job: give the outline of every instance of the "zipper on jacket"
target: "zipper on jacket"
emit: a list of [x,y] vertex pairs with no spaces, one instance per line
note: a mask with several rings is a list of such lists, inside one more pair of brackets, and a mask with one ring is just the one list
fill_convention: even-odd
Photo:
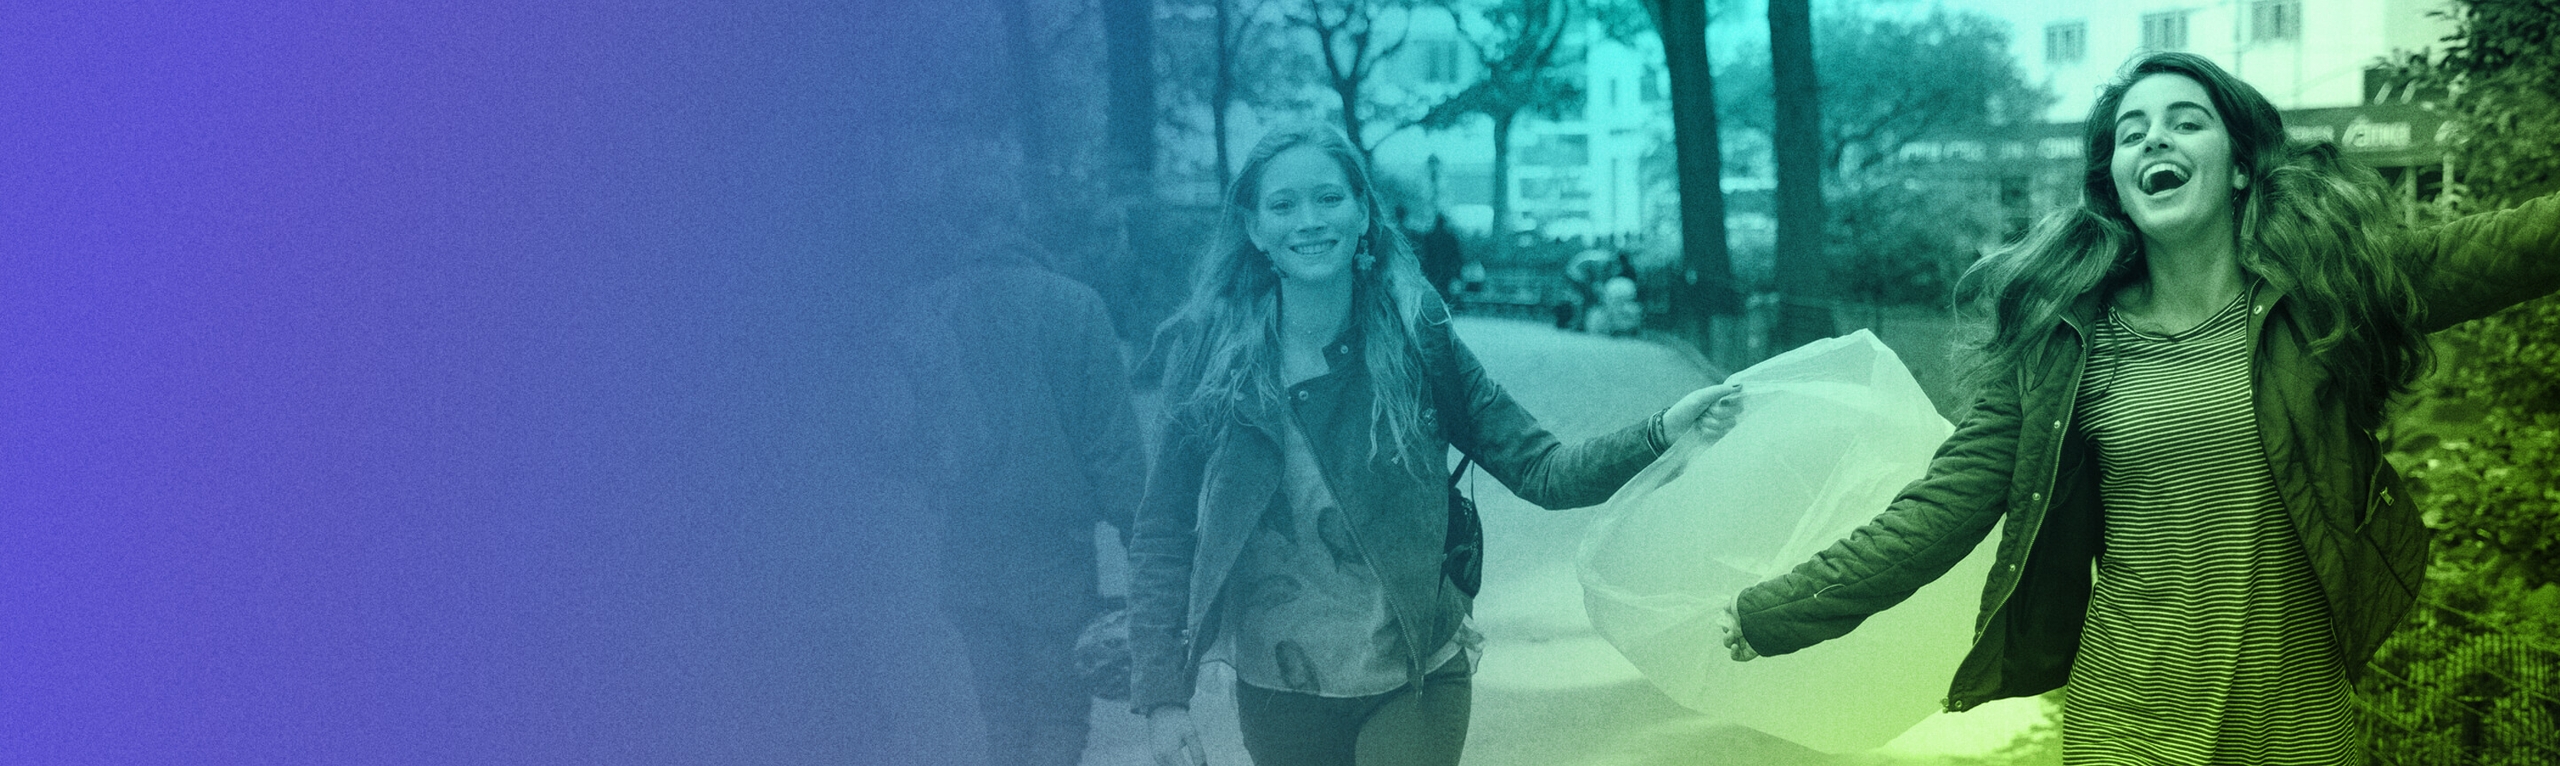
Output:
[[[1428,658],[1421,648],[1414,621],[1406,614],[1405,607],[1399,603],[1388,581],[1388,571],[1380,566],[1377,559],[1368,547],[1359,529],[1360,524],[1346,515],[1346,529],[1356,547],[1378,581],[1381,595],[1404,637],[1407,650],[1408,682],[1417,692],[1421,689],[1429,669],[1423,667]],[[1438,578],[1445,587],[1446,577]],[[1330,492],[1330,477],[1326,481]]]
[[[1428,659],[1420,650],[1417,632],[1403,605],[1399,604],[1388,581],[1388,571],[1380,566],[1377,559],[1368,547],[1359,528],[1362,524],[1345,509],[1345,530],[1379,584],[1381,597],[1397,625],[1407,647],[1408,683],[1418,691],[1423,685],[1428,669],[1422,667]],[[1325,467],[1322,459],[1316,459],[1318,478],[1325,482],[1327,493],[1334,496],[1338,505],[1340,494],[1332,488],[1332,477],[1325,475]],[[1296,411],[1288,411],[1286,416],[1296,418]],[[1311,438],[1308,445],[1312,452],[1314,445]],[[1439,578],[1445,584],[1446,576]]]
[[2376,464],[2368,475],[2363,512],[2357,520],[2354,528],[2356,532],[2363,533],[2377,516],[2394,503],[2390,489],[2383,481],[2384,471],[2390,466],[2388,457],[2379,453],[2377,447]]
[[[2251,341],[2248,363],[2252,427],[2256,434],[2262,460],[2272,476],[2279,469],[2267,447],[2259,399],[2264,393],[2259,384],[2260,360],[2268,314],[2275,302],[2283,298],[2281,294],[2262,302],[2252,294]],[[2314,561],[2314,573],[2324,606],[2328,610],[2333,642],[2342,651],[2351,644],[2346,633],[2347,621],[2329,602],[2327,581],[2318,579],[2318,569]],[[2369,476],[2364,500],[2365,516],[2356,523],[2356,532],[2360,533],[2378,509],[2373,506],[2375,498],[2375,482],[2383,465],[2387,465],[2387,458],[2377,452],[2375,469]],[[2299,524],[2295,521],[2293,503],[2279,483],[2277,495],[2285,510],[2285,524],[2295,532],[2294,542],[2303,547],[2307,558],[2309,549]],[[2259,283],[2252,283],[2253,293],[2259,287]]]
[[[2263,302],[2254,294],[2259,283],[2251,283],[2250,346],[2248,350],[2247,371],[2251,405],[2250,416],[2254,440],[2260,448],[2260,458],[2270,472],[2270,481],[2275,479],[2276,464],[2268,448],[2264,427],[2261,418],[2263,393],[2259,384],[2261,350],[2266,341],[2263,336],[2266,328],[2267,314],[2275,299],[2268,299]],[[2294,525],[2292,504],[2279,485],[2277,494],[2281,505],[2285,506],[2285,521],[2288,526]],[[2301,533],[2296,529],[2297,541]]]
[[[2041,503],[2043,507],[2038,510],[2038,525],[2034,535],[2041,537],[2046,517],[2056,499],[2054,495],[2058,478],[2060,454],[2068,431],[2068,424],[2076,415],[2077,396],[2090,354],[2087,341],[2087,333],[2067,319],[2063,324],[2071,328],[2080,346],[2080,353],[2072,371],[2060,416],[2049,428],[2054,432],[2052,445],[2047,454],[2048,472],[2041,483],[2044,488],[2043,498],[2030,501]],[[2010,575],[2007,587],[1994,603],[1990,614],[1997,614],[2004,609],[2024,575]],[[2011,565],[2012,572],[2022,572],[2032,556],[2036,537],[2030,537],[2023,544],[2018,560]],[[2023,419],[2026,393],[2021,379],[2020,404]],[[1973,641],[1978,645],[1988,624],[1977,629]]]
[[[2037,501],[2043,506],[2038,512],[2037,538],[2042,535],[2046,516],[2057,499],[2053,496],[2058,478],[2061,453],[2070,421],[2076,416],[2077,396],[2089,360],[2088,333],[2065,317],[2062,324],[2071,329],[2080,347],[2080,353],[2072,371],[2060,417],[2047,427],[2055,433],[2047,455],[2048,471],[2042,482],[2045,496]],[[2007,586],[1985,614],[1998,615],[2005,609],[2032,558],[2036,537],[2025,539],[2017,561],[2010,564],[2015,575],[2009,576]],[[1959,712],[1977,707],[1983,700],[1956,698],[1951,688],[1950,698],[1942,701],[1942,708]],[[2019,404],[2022,422],[2025,416],[2024,406],[2027,400],[2024,368],[2017,371],[2020,376]],[[1974,632],[1968,651],[1979,646],[1990,623],[1986,620]],[[2021,422],[2021,428],[2033,427],[2032,423]],[[2009,534],[2004,522],[2004,536]],[[1995,571],[1992,576],[2003,575]]]

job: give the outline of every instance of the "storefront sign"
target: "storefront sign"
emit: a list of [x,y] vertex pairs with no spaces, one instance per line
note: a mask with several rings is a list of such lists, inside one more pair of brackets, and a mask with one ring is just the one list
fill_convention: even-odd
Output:
[[[2442,163],[2455,127],[2438,109],[2426,104],[2379,104],[2362,106],[2291,110],[2282,113],[2288,135],[2298,141],[2324,140],[2336,144],[2346,156],[2378,168]],[[2078,162],[2082,152],[2079,123],[2047,123],[2022,127],[2010,135],[1909,141],[1895,155],[1898,161],[1921,164],[1960,164],[2038,162]]]

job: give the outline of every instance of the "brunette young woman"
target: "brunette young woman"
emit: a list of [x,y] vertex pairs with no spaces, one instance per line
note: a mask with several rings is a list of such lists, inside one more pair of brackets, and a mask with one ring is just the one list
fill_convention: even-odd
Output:
[[1725,643],[1736,659],[1787,653],[1840,635],[1947,571],[1999,522],[2003,530],[1970,653],[1955,670],[1948,710],[2069,686],[2063,724],[2064,760],[2072,764],[2361,764],[2362,740],[2349,683],[2412,604],[2426,564],[2426,531],[2374,438],[2388,398],[2404,390],[2428,363],[2424,335],[2560,288],[2560,201],[2550,198],[2420,231],[2402,228],[2378,174],[2341,158],[2333,145],[2290,142],[2274,107],[2254,89],[2201,56],[2158,52],[2133,59],[2098,99],[2087,122],[2082,204],[2047,218],[2019,243],[1980,262],[1959,286],[1959,303],[1988,307],[1993,323],[1975,399],[1927,472],[1874,521],[1792,571],[1742,592]]
[[1270,765],[1456,764],[1465,739],[1477,640],[1464,622],[1473,601],[1444,570],[1448,512],[1448,448],[1455,447],[1524,499],[1551,509],[1597,505],[1691,428],[1717,436],[1731,425],[1729,387],[1701,388],[1652,417],[1582,443],[1562,444],[1494,383],[1451,329],[1448,311],[1422,276],[1415,256],[1381,208],[1359,153],[1331,128],[1314,126],[1275,131],[1255,147],[1226,197],[1224,223],[1187,303],[1157,334],[1166,351],[1165,416],[1131,544],[1132,701],[1147,718],[1156,763],[1179,766],[1204,762],[1188,708],[1201,662],[1231,665],[1244,745],[1256,763]]

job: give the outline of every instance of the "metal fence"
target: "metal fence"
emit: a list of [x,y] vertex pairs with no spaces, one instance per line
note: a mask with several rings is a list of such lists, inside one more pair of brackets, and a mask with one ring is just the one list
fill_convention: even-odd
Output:
[[2438,602],[2422,601],[2411,625],[2395,635],[2369,667],[2355,699],[2365,717],[2372,763],[2382,766],[2549,766],[2560,763],[2560,649],[2549,636],[2530,634],[2505,621],[2482,617]]

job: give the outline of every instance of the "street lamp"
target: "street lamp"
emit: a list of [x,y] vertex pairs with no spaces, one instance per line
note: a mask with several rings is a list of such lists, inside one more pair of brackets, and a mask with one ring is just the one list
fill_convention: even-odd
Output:
[[1429,155],[1426,162],[1429,190],[1429,202],[1431,210],[1435,216],[1442,212],[1441,191],[1442,160],[1436,152]]

